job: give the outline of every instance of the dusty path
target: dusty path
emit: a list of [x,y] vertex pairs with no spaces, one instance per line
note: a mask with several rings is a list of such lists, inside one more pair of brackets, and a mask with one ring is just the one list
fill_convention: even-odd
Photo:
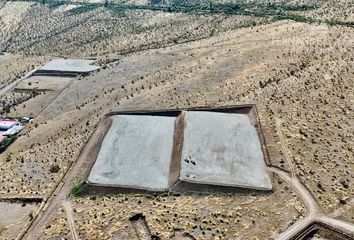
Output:
[[66,213],[67,218],[70,229],[70,230],[72,237],[73,240],[79,240],[79,237],[77,233],[75,228],[75,224],[73,219],[72,212],[73,212],[71,204],[68,200],[67,200],[63,202],[62,205]]
[[288,149],[287,149],[283,136],[281,129],[282,120],[276,117],[275,116],[276,127],[280,140],[281,145],[282,149],[282,151],[287,162],[287,163],[289,166],[291,174],[291,176],[294,180],[296,177],[296,175],[295,168],[291,160]]
[[0,90],[0,96],[4,95],[5,93],[13,88],[23,80],[29,77],[42,66],[38,66],[38,67],[29,72],[23,77],[19,79],[18,79],[5,87],[1,89]]
[[321,212],[319,204],[317,202],[313,196],[303,184],[299,181],[297,177],[293,178],[286,172],[275,167],[268,167],[267,170],[275,173],[281,178],[289,184],[295,192],[297,192],[298,196],[302,199],[308,210],[308,215],[313,216],[314,216],[320,212]]
[[[72,164],[72,165],[49,199],[46,204],[21,239],[34,240],[39,239],[45,227],[45,224],[53,217],[56,212],[58,207],[62,204],[66,212],[71,233],[74,240],[79,239],[78,235],[75,228],[70,202],[66,200],[71,187],[84,168],[87,168],[92,160],[88,160],[88,156],[92,155],[92,149],[99,147],[97,143],[93,143],[85,145],[77,161]],[[288,183],[292,190],[296,192],[299,197],[304,203],[308,210],[308,215],[295,223],[284,232],[278,235],[276,239],[291,239],[310,225],[316,222],[321,222],[338,230],[349,233],[354,233],[354,225],[340,220],[325,216],[316,200],[311,193],[306,187],[298,178],[293,170],[290,174],[284,170],[274,167],[268,166],[267,170],[276,174],[286,182]],[[99,127],[90,138],[98,139],[102,139],[104,136],[111,123],[107,118],[103,123],[98,125]],[[290,159],[286,146],[280,133],[282,145],[284,155]],[[276,121],[278,125],[277,130],[281,130],[281,122]],[[88,143],[96,141],[88,141]]]
[[[45,228],[45,224],[52,218],[57,211],[59,206],[64,202],[65,203],[68,195],[73,184],[81,174],[83,169],[87,169],[92,163],[80,156],[90,156],[91,150],[95,147],[88,144],[84,146],[77,161],[73,162],[71,166],[48,200],[46,204],[40,212],[35,218],[31,225],[23,235],[18,237],[18,239],[37,240],[39,239]],[[103,123],[98,125],[99,127],[91,136],[90,138],[98,139],[103,138],[107,130],[110,126],[111,122],[106,119]],[[87,142],[95,142],[90,140]],[[72,234],[78,234],[72,232]]]
[[326,216],[322,215],[317,218],[316,221],[323,223],[323,224],[331,226],[338,230],[345,232],[352,233],[354,234],[354,225],[350,223],[340,220]]
[[145,220],[146,219],[138,219],[140,220],[132,221],[133,226],[135,230],[139,240],[150,240],[152,238],[151,233]]
[[292,239],[300,232],[315,222],[319,222],[332,227],[338,230],[346,233],[350,233],[354,234],[354,225],[350,223],[327,216],[323,213],[319,205],[313,196],[310,192],[300,181],[297,177],[292,178],[289,173],[275,167],[267,167],[268,171],[276,173],[278,176],[288,183],[293,190],[297,192],[298,196],[302,199],[308,210],[308,215],[298,221],[290,227],[284,232],[278,235],[276,239],[282,240],[288,239]]
[[290,174],[284,170],[274,167],[268,166],[267,170],[276,174],[290,185],[290,186],[297,194],[302,200],[306,206],[308,211],[307,216],[301,219],[294,224],[290,227],[284,232],[278,235],[276,239],[282,240],[288,239],[292,239],[300,232],[315,222],[320,222],[324,224],[332,227],[341,231],[348,233],[354,233],[354,225],[340,220],[325,216],[320,207],[320,206],[310,191],[306,187],[299,179],[296,175],[295,169],[290,158],[289,152],[286,146],[281,130],[281,126],[282,122],[280,118],[275,118],[276,122],[276,128],[279,135],[283,154],[287,161],[290,169]]
[[312,195],[307,189],[296,177],[294,178],[288,173],[282,170],[275,167],[267,167],[268,171],[275,173],[282,179],[288,183],[293,190],[294,190],[304,203],[308,211],[308,215],[304,218],[301,219],[294,224],[290,227],[284,232],[279,235],[276,239],[289,239],[305,228],[312,223],[314,219],[320,212],[320,208],[317,202]]

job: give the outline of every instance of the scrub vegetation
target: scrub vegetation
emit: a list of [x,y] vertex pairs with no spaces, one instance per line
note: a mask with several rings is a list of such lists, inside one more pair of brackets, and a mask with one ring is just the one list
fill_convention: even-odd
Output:
[[[263,195],[150,195],[140,194],[94,195],[83,196],[79,194],[87,172],[91,167],[86,160],[81,162],[77,160],[87,141],[99,126],[103,115],[112,111],[125,110],[173,109],[204,106],[210,107],[253,103],[257,104],[271,167],[293,173],[310,192],[323,213],[353,224],[354,167],[353,130],[354,28],[354,5],[348,0],[221,0],[205,1],[162,0],[60,1],[43,0],[39,1],[0,1],[0,111],[9,116],[33,116],[33,122],[28,123],[16,140],[0,156],[0,199],[44,199],[52,211],[37,230],[38,239],[68,239],[77,234],[80,239],[138,239],[129,218],[138,213],[144,214],[152,234],[168,239],[179,229],[198,239],[273,239],[308,214],[308,209],[291,184],[274,173],[274,192]],[[103,67],[90,76],[73,78],[67,86],[58,90],[47,89],[42,92],[6,90],[6,87],[25,76],[28,72],[56,57],[93,58]],[[44,213],[43,204],[35,204],[31,209],[21,208],[20,215],[8,211],[16,211],[0,201],[0,238],[16,238],[18,234]],[[8,214],[22,220],[21,224],[6,220]],[[54,206],[50,204],[55,195],[60,197]],[[288,150],[286,158],[283,146]]]

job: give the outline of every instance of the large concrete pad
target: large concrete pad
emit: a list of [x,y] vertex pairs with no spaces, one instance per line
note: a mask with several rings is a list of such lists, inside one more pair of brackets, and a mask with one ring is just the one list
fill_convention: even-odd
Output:
[[51,71],[66,72],[70,72],[85,73],[94,71],[100,68],[100,66],[96,65],[91,65],[95,62],[93,60],[79,59],[68,59],[58,58],[60,59],[55,59],[49,62],[40,68],[39,71]]
[[92,184],[137,189],[145,189],[153,191],[165,191],[168,187],[170,160],[172,155],[174,127],[175,117],[153,116],[131,115],[118,115],[110,117],[113,119],[111,127],[102,141],[102,145],[95,163],[92,168],[87,181]]
[[246,188],[261,190],[271,190],[272,186],[271,181],[267,173],[261,145],[256,129],[251,123],[249,117],[244,114],[236,114],[209,112],[192,112],[185,112],[184,127],[184,136],[180,175],[180,180],[193,183]]
[[258,121],[256,109],[251,107],[239,107],[222,109],[218,111],[214,109],[207,110],[198,110],[155,112],[120,112],[107,116],[107,120],[112,120],[112,125],[103,139],[97,139],[92,152],[95,162],[88,176],[87,190],[93,192],[118,192],[142,190],[153,191],[193,192],[236,193],[240,192],[267,191],[272,190],[272,182],[266,170],[265,156],[262,142],[261,133],[257,131]]

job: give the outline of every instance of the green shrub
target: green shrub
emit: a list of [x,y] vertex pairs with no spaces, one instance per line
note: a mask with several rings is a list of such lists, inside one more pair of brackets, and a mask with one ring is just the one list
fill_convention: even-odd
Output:
[[34,217],[33,214],[32,210],[31,212],[28,213],[29,220],[32,221]]
[[58,164],[53,164],[52,166],[51,164],[50,171],[51,173],[55,173],[59,172],[60,168]]
[[46,5],[50,8],[56,8],[62,5],[66,4],[66,2],[65,1],[53,0],[41,0],[42,4],[48,4]]
[[79,194],[84,183],[80,180],[77,180],[77,182],[76,180],[70,190],[70,196],[72,196],[77,197]]
[[95,4],[91,3],[93,4],[84,4],[78,7],[72,9],[68,11],[68,14],[71,15],[79,14],[84,13],[88,11],[90,11],[97,8],[101,6],[100,4]]
[[6,162],[10,162],[11,160],[11,154],[7,154],[6,158],[5,159]]

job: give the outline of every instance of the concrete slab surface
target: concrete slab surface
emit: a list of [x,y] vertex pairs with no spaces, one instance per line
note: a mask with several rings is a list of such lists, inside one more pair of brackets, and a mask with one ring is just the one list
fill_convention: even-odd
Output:
[[70,81],[74,78],[64,77],[59,77],[39,76],[32,76],[22,81],[17,85],[16,85],[15,89],[28,90],[59,90],[63,89],[66,85],[70,83]]
[[173,138],[175,117],[154,116],[132,115],[118,115],[110,117],[113,119],[111,127],[104,138],[96,160],[90,173],[88,178],[88,182],[93,184],[142,189],[146,189],[154,191],[165,191],[168,187],[169,169],[173,146]]
[[192,192],[211,192],[230,193],[253,190],[272,191],[272,183],[267,171],[260,137],[254,124],[257,124],[257,117],[249,114],[252,109],[247,112],[237,113],[233,112],[191,111],[176,112],[172,114],[161,112],[121,114],[121,112],[107,117],[112,120],[112,125],[105,136],[100,147],[96,144],[95,156],[96,160],[88,176],[88,183],[92,191],[98,191],[100,187],[105,192],[110,192],[111,187],[116,187],[114,192],[124,192],[124,189],[134,190]]
[[259,137],[254,126],[252,125],[248,116],[244,114],[238,114],[193,111],[186,112],[184,122],[184,139],[182,153],[180,176],[180,180],[195,183],[238,187],[265,190],[271,190],[272,186],[271,181],[265,168],[266,167]]
[[40,68],[39,70],[44,71],[48,71],[69,72],[80,72],[82,73],[95,71],[101,67],[97,65],[90,65],[94,63],[94,61],[93,60],[79,59],[70,59],[58,58],[60,59],[55,59],[49,62]]

